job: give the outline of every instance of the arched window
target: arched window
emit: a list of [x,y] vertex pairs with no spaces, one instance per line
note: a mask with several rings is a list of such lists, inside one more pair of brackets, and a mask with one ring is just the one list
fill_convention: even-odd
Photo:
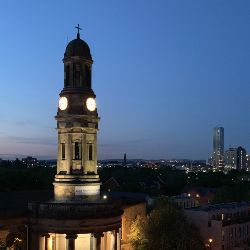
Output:
[[80,66],[81,65],[77,64],[75,66],[75,84],[76,86],[80,86],[81,79],[80,74]]
[[65,71],[65,86],[69,86],[70,84],[70,65],[67,65]]
[[81,158],[81,153],[82,155],[81,148],[81,143],[79,142],[75,142],[73,145],[73,151],[74,159],[76,160],[80,160]]
[[87,87],[91,87],[91,76],[90,67],[86,65],[85,64],[85,69],[86,79],[86,83]]

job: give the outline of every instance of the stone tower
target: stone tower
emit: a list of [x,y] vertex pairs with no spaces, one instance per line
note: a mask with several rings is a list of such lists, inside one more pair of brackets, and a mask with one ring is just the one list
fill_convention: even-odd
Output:
[[98,123],[99,119],[96,106],[96,96],[92,88],[92,82],[91,77],[93,61],[88,44],[80,38],[79,27],[78,28],[77,38],[71,41],[67,46],[65,51],[63,60],[64,66],[64,87],[60,94],[58,109],[55,119],[57,120],[58,138],[57,172],[54,183],[54,190],[55,200],[59,201],[80,200],[94,200],[99,199],[100,193],[100,181],[97,172],[97,139]]

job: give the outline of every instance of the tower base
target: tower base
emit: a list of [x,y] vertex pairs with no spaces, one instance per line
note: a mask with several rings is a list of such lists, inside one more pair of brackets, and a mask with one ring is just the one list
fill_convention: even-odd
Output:
[[54,197],[56,201],[63,201],[84,200],[90,200],[92,201],[100,199],[100,186],[101,184],[98,175],[83,175],[79,176],[69,175],[56,175],[55,178],[55,182],[53,183],[54,187]]

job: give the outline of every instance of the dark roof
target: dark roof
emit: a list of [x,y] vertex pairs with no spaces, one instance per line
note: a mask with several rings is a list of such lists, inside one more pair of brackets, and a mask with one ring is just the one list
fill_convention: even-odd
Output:
[[220,188],[216,188],[204,187],[185,187],[183,190],[183,192],[187,193],[190,192],[196,192],[202,195],[203,196],[207,195],[209,193],[215,194],[216,193],[220,190]]
[[224,209],[234,209],[244,207],[249,207],[250,205],[250,201],[246,201],[242,202],[237,202],[225,203],[221,203],[212,205],[198,206],[200,207],[190,208],[187,210],[198,211],[205,211],[203,212],[214,211]]
[[23,213],[27,212],[28,202],[33,201],[45,201],[53,198],[53,191],[49,190],[37,190],[33,191],[26,191],[6,192],[0,192],[0,216],[7,213],[16,213],[21,214],[19,213]]
[[121,201],[123,205],[128,205],[142,203],[143,201],[143,203],[147,202],[148,197],[150,197],[146,194],[144,193],[140,193],[122,192],[118,192],[112,191],[110,192],[103,192],[103,194],[105,194],[109,196],[112,200],[119,200]]
[[65,57],[78,56],[86,58],[84,59],[92,60],[92,55],[91,57],[90,49],[87,43],[78,37],[77,38],[73,40],[67,45],[64,56]]

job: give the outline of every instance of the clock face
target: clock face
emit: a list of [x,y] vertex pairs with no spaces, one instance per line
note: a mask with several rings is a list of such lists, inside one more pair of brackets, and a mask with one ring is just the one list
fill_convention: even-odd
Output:
[[94,111],[96,108],[96,102],[94,98],[91,97],[87,99],[86,104],[88,110],[90,111]]
[[66,109],[68,105],[68,101],[66,97],[60,97],[59,102],[59,109],[62,110],[66,110]]

